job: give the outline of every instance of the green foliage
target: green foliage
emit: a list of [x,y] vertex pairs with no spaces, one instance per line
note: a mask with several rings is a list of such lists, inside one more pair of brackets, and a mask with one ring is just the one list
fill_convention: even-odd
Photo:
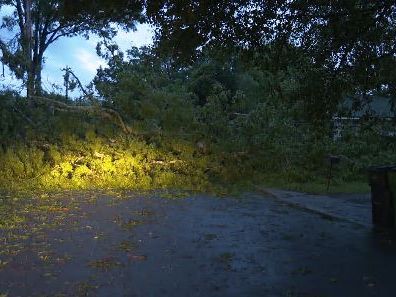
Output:
[[[237,55],[232,58],[209,56],[192,66],[184,69],[168,67],[167,61],[154,58],[148,49],[132,49],[126,61],[121,53],[107,56],[111,66],[98,72],[94,82],[102,100],[96,103],[118,111],[132,132],[126,135],[113,122],[90,114],[62,112],[43,105],[29,107],[26,100],[9,93],[1,95],[0,108],[3,124],[0,128],[2,150],[0,154],[0,188],[42,190],[108,188],[139,189],[174,188],[204,190],[216,188],[220,185],[259,183],[298,185],[322,185],[325,190],[329,167],[325,157],[330,154],[341,156],[342,161],[334,170],[334,186],[365,181],[365,169],[370,165],[392,163],[396,161],[396,141],[381,136],[384,125],[363,120],[359,128],[344,129],[342,138],[336,141],[332,139],[330,116],[334,107],[324,105],[317,109],[319,116],[309,117],[307,105],[318,106],[320,102],[315,99],[312,90],[306,91],[316,69],[302,75],[293,67],[275,67],[271,62],[276,55],[272,48],[263,53],[256,52],[254,57],[260,64],[242,62],[247,56]],[[305,98],[312,96],[313,100],[290,100],[299,93]],[[60,96],[51,96],[55,100],[67,101]],[[389,122],[389,130],[394,129],[394,124]],[[312,77],[302,84],[302,78]],[[66,102],[73,106],[77,102]],[[320,81],[314,88],[320,88]]]
[[[294,45],[309,60],[313,70],[308,76],[315,75],[317,80],[311,78],[307,83],[320,84],[316,94],[323,104],[329,104],[329,99],[338,101],[342,93],[337,91],[368,93],[372,90],[379,90],[396,96],[395,77],[396,62],[394,44],[396,37],[396,26],[395,22],[396,8],[393,0],[372,1],[344,0],[324,1],[320,0],[298,1],[283,0],[275,1],[266,0],[260,1],[237,0],[231,1],[170,1],[148,1],[146,9],[150,19],[158,28],[156,38],[157,51],[170,56],[179,63],[190,63],[201,56],[205,49],[220,48],[246,48],[257,52],[270,46],[276,47],[277,56],[272,63],[272,68],[286,68],[281,65],[288,61],[283,54],[284,49]],[[308,92],[307,96],[312,103],[314,93]],[[208,79],[204,77],[203,83],[207,85]],[[203,88],[201,92],[208,91]],[[315,106],[320,109],[320,105]]]
[[[175,153],[181,149],[175,144],[174,152],[168,152],[140,140],[130,139],[118,139],[110,141],[105,139],[98,138],[94,141],[76,140],[72,145],[68,139],[58,145],[51,145],[52,163],[44,163],[44,152],[36,148],[30,149],[19,146],[1,155],[0,161],[2,173],[0,183],[3,188],[20,189],[28,188],[32,190],[36,189],[49,190],[61,189],[116,188],[150,189],[155,188],[177,188],[198,189],[206,184],[206,179],[204,172],[209,162],[195,162],[194,149],[183,152],[183,159]],[[166,148],[171,149],[171,143]]]

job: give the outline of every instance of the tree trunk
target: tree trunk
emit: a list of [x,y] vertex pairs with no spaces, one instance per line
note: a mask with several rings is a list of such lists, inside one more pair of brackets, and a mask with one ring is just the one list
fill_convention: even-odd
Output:
[[40,51],[41,47],[41,40],[40,36],[41,30],[41,23],[40,14],[38,10],[36,12],[34,25],[33,32],[34,36],[33,41],[33,62],[34,84],[34,95],[39,96],[41,95],[41,76],[43,53]]
[[35,95],[37,96],[41,96],[42,94],[42,78],[41,74],[42,70],[42,63],[39,63],[39,65],[37,67],[35,81]]
[[39,53],[37,57],[34,61],[34,95],[37,96],[41,96],[42,94],[42,73],[43,57],[43,53]]
[[25,59],[27,74],[27,97],[30,98],[34,95],[34,87],[35,77],[34,68],[34,64],[32,60],[32,44],[33,38],[32,40],[33,35],[32,11],[32,0],[24,0],[24,8],[25,16],[24,33],[25,41],[24,39],[25,47]]

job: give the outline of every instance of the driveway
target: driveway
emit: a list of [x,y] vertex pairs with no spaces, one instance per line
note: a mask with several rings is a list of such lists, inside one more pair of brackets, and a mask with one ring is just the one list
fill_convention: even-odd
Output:
[[[122,195],[98,193],[69,193],[48,197],[47,201],[57,201],[50,207],[40,205],[20,227],[1,230],[0,265],[0,296],[137,296],[141,297],[176,296],[222,296],[311,297],[396,296],[396,248],[392,239],[374,234],[368,221],[363,224],[355,223],[355,214],[349,220],[311,210],[309,205],[296,205],[289,201],[293,195],[282,191],[274,193],[272,189],[266,193],[246,193],[238,197],[215,197],[208,195],[188,194],[178,198],[178,193],[127,193]],[[369,210],[369,196],[336,197],[314,196],[325,205],[337,201],[363,205]],[[294,193],[302,197],[312,197],[299,193]]]

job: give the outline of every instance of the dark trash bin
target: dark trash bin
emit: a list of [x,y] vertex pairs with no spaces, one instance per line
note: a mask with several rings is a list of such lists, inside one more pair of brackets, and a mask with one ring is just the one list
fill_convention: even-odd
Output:
[[395,211],[395,204],[393,192],[396,194],[395,188],[394,188],[396,184],[394,180],[396,176],[396,166],[382,166],[380,167],[373,167],[369,168],[369,181],[371,188],[372,212],[372,220],[375,227],[379,229],[395,229],[395,218],[396,220]]

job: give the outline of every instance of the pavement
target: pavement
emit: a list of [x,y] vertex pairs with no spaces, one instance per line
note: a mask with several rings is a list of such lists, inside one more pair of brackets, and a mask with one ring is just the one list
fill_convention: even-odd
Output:
[[394,240],[374,233],[370,225],[368,196],[354,196],[340,195],[336,197],[311,195],[270,189],[256,193],[245,193],[237,197],[215,197],[210,195],[187,193],[184,198],[177,198],[172,194],[165,198],[159,193],[127,193],[122,196],[102,193],[70,193],[57,202],[57,208],[51,208],[51,215],[32,218],[32,223],[25,226],[27,230],[0,231],[2,245],[0,251],[0,296],[135,296],[148,297],[152,296],[253,297],[257,296],[276,297],[355,297],[376,296],[391,297],[396,296],[396,252]]
[[310,194],[283,190],[266,188],[261,190],[264,194],[268,194],[277,199],[293,207],[295,207],[337,220],[349,222],[363,227],[370,228],[372,227],[372,216],[371,212],[372,208],[370,194],[343,194],[321,195]]

